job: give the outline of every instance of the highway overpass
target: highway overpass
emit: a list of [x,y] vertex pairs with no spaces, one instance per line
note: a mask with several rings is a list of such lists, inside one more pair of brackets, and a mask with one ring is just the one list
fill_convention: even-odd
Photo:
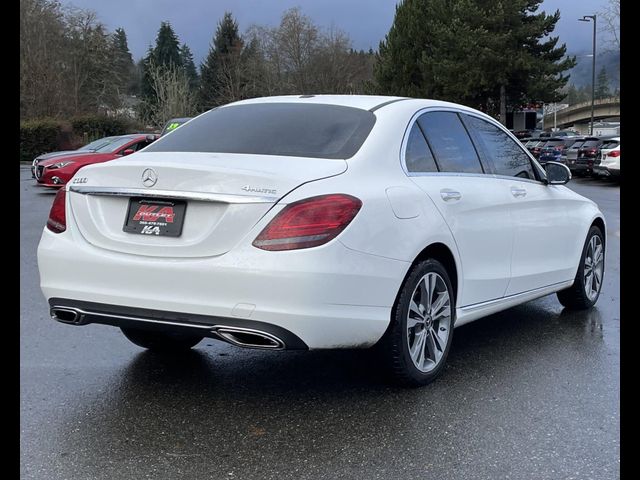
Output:
[[[555,123],[558,128],[564,128],[576,124],[589,123],[591,118],[591,101],[581,103],[572,105],[556,112]],[[607,98],[595,100],[594,105],[594,121],[612,117],[619,117],[620,113],[620,97],[610,97]],[[554,125],[554,114],[551,113],[544,116],[544,127],[547,128]]]

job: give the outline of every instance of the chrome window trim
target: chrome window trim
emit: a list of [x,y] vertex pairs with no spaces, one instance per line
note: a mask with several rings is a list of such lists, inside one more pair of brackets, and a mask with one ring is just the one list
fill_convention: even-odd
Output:
[[[404,133],[399,156],[401,168],[408,177],[414,177],[440,175],[457,176],[474,176],[489,177],[521,181],[532,182],[537,184],[546,185],[546,174],[542,167],[532,155],[508,129],[491,117],[473,112],[453,107],[432,106],[419,109],[412,116],[406,128]],[[451,112],[473,116],[488,122],[497,127],[507,134],[528,157],[532,162],[532,166],[544,180],[530,179],[500,175],[492,173],[439,172],[409,172],[406,166],[406,152],[409,134],[417,120],[422,114],[431,112]],[[471,138],[472,144],[475,149],[475,144]],[[484,166],[480,158],[481,165]]]
[[215,193],[148,189],[136,188],[88,186],[69,185],[69,191],[85,195],[108,196],[137,197],[176,199],[183,200],[226,203],[231,204],[268,203],[275,203],[278,197],[256,196],[227,194]]

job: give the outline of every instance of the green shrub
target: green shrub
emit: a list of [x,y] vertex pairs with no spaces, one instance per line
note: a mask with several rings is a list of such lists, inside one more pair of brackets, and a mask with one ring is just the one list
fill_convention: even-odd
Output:
[[71,120],[71,124],[73,129],[74,134],[86,140],[91,141],[101,137],[127,134],[131,132],[133,127],[130,121],[112,117],[93,115],[85,115],[87,116],[77,117]]
[[20,129],[20,161],[31,161],[38,155],[58,150],[76,148],[77,140],[73,138],[70,126],[64,122],[52,119],[41,119],[21,122]]
[[107,136],[121,135],[138,131],[140,127],[131,120],[96,115],[88,115],[74,118],[69,122],[53,119],[37,119],[21,122],[20,129],[20,161],[31,161],[38,155],[55,151],[76,149],[94,140]]

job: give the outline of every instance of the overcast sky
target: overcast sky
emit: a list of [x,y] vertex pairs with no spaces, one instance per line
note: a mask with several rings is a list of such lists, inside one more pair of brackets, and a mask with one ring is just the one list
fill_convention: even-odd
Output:
[[[278,24],[283,11],[291,7],[300,6],[303,13],[311,17],[317,25],[326,28],[334,26],[346,32],[351,38],[355,49],[376,49],[392,24],[397,0],[106,0],[62,0],[63,4],[94,10],[111,31],[120,26],[124,28],[128,37],[129,47],[136,61],[145,55],[147,48],[154,43],[161,21],[169,21],[181,42],[187,43],[191,49],[197,64],[202,61],[207,52],[218,22],[226,10],[231,11],[238,22],[241,33],[254,23],[274,26]],[[561,17],[554,33],[560,36],[561,41],[567,44],[569,52],[576,53],[591,50],[592,25],[576,21],[583,16],[604,9],[609,0],[545,0],[540,8],[548,13],[560,9]]]

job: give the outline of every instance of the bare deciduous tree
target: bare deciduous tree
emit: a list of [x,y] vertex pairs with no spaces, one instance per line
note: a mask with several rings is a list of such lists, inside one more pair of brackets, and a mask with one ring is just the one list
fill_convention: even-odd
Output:
[[122,83],[121,73],[113,67],[116,55],[111,38],[103,24],[99,22],[94,12],[75,8],[63,8],[57,0],[20,0],[20,93],[21,119],[69,116],[80,113],[95,113],[116,110],[120,103],[118,86]]
[[63,62],[60,54],[64,48],[64,36],[65,30],[64,17],[58,2],[46,0],[21,0],[20,5],[20,110],[21,118],[53,116],[60,114],[64,107],[62,96],[64,81]]
[[252,65],[248,70],[247,82],[256,87],[255,93],[261,95],[325,93],[363,93],[366,82],[372,78],[373,57],[372,53],[356,52],[351,47],[351,41],[346,33],[334,28],[324,32],[297,8],[286,10],[278,27],[272,28],[256,25],[251,26],[245,35],[245,45],[252,47],[256,52]]
[[609,0],[608,6],[603,11],[599,13],[600,19],[601,17],[604,24],[603,29],[611,35],[611,38],[608,43],[609,43],[611,49],[619,51],[620,49],[620,0]]
[[180,117],[192,115],[195,110],[196,98],[189,85],[189,80],[181,67],[171,65],[167,66],[157,65],[152,61],[149,64],[148,69],[151,85],[155,93],[156,99],[156,103],[150,107],[150,117],[153,124],[160,126],[173,117]]

